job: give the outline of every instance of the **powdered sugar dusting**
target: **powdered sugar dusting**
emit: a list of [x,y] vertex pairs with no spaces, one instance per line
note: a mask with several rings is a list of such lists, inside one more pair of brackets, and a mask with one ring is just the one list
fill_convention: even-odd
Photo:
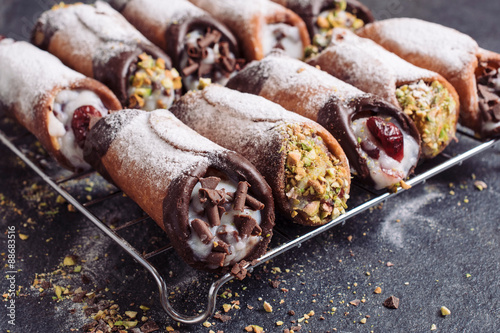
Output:
[[[192,128],[225,147],[239,147],[239,152],[246,157],[276,155],[276,151],[265,149],[270,143],[275,142],[275,137],[280,134],[274,128],[291,123],[308,123],[310,120],[286,110],[280,106],[259,96],[243,93],[216,85],[211,85],[202,91],[190,93],[179,102],[179,106],[172,109],[175,114]],[[191,110],[203,110],[203,112],[187,112],[188,107]]]
[[[139,31],[138,31],[121,15],[106,3],[98,0],[94,5],[90,5],[78,4],[55,10],[49,10],[43,13],[39,20],[39,22],[50,30],[57,31],[64,31],[65,34],[71,34],[76,33],[74,28],[78,28],[78,37],[71,39],[71,52],[76,55],[93,57],[93,60],[101,63],[105,63],[112,57],[119,53],[126,51],[135,49],[137,43],[151,44]],[[98,51],[103,45],[106,45],[106,50]]]
[[162,26],[166,29],[170,25],[177,22],[182,21],[187,17],[192,18],[207,15],[206,12],[192,4],[186,0],[170,0],[166,1],[150,0],[131,0],[127,2],[127,12],[134,13],[136,12],[143,16],[147,17],[151,25]]
[[[352,32],[346,29],[337,28],[333,30],[332,40],[330,46],[317,56],[309,60],[313,64],[318,63],[331,74],[367,92],[375,93],[391,103],[395,103],[395,88],[398,83],[406,83],[435,78],[438,74],[415,66],[402,59],[395,54],[385,49],[371,40],[366,38],[362,38],[356,35]],[[333,65],[328,66],[329,62]]]
[[16,104],[19,110],[26,119],[28,124],[34,117],[35,106],[45,98],[49,97],[49,93],[56,87],[65,87],[70,85],[75,82],[85,77],[63,65],[61,61],[47,52],[41,50],[26,42],[15,42],[9,39],[0,41],[0,68],[2,68],[0,83],[0,100],[8,106]]
[[417,19],[409,18],[397,18],[372,23],[376,27],[376,31],[370,29],[371,24],[360,30],[360,35],[373,39],[383,46],[393,49],[399,49],[403,58],[405,58],[410,55],[421,55],[429,59],[438,64],[446,64],[449,70],[458,74],[474,60],[478,51],[478,45],[472,38],[454,29],[437,24]]
[[281,52],[273,52],[261,61],[266,70],[262,75],[269,77],[266,82],[262,90],[265,94],[270,96],[277,95],[284,91],[294,92],[302,104],[300,109],[307,110],[308,114],[303,114],[308,118],[315,119],[318,111],[323,107],[330,98],[334,95],[347,102],[355,98],[366,95],[364,92],[334,77],[323,71],[309,65],[301,61],[284,56]]

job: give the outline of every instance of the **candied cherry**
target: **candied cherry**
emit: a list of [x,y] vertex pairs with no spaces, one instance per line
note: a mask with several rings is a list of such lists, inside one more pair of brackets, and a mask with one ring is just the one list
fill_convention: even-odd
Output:
[[393,123],[384,121],[382,118],[373,116],[367,119],[367,126],[372,135],[377,139],[388,156],[400,162],[401,162],[404,156],[404,146],[403,135],[400,129]]
[[79,147],[83,148],[87,134],[88,133],[91,116],[102,117],[102,115],[96,108],[92,106],[87,105],[77,108],[74,112],[73,117],[71,125],[76,139],[76,141]]

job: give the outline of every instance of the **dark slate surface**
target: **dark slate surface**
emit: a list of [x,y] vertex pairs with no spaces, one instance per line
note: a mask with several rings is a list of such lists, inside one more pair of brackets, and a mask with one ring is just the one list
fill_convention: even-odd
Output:
[[[6,309],[0,311],[1,332],[71,332],[92,321],[84,315],[82,304],[66,299],[54,301],[54,287],[42,292],[32,287],[37,274],[56,285],[99,292],[120,305],[120,312],[131,310],[143,315],[140,304],[152,308],[144,314],[156,321],[164,333],[169,325],[183,332],[243,332],[247,325],[260,325],[268,332],[279,332],[298,324],[298,320],[313,310],[315,315],[301,322],[301,332],[414,332],[428,332],[434,323],[438,332],[500,332],[500,285],[499,280],[500,222],[500,151],[498,146],[449,170],[322,235],[256,269],[252,277],[223,285],[216,309],[221,312],[224,305],[239,300],[239,309],[233,308],[227,314],[233,318],[225,323],[213,318],[208,321],[215,326],[179,327],[162,311],[154,279],[80,214],[68,212],[67,204],[59,202],[55,193],[0,143],[0,251],[3,265],[7,263],[7,226],[15,226],[16,231],[29,236],[27,240],[16,239],[16,288],[20,288],[15,300],[15,327],[9,324]],[[379,18],[410,16],[446,24],[471,35],[485,48],[500,52],[498,18],[500,11],[500,1],[381,1],[365,1]],[[176,255],[171,253],[155,261],[168,279],[176,307],[189,314],[204,307],[207,284],[213,277],[196,272],[184,266]],[[2,0],[0,7],[0,34],[26,40],[35,18],[54,2],[46,0]],[[94,208],[94,212],[113,225],[126,216],[137,216],[141,212],[123,198],[116,198]],[[124,233],[124,237],[141,249],[149,250],[164,242],[161,232],[154,226],[144,223]],[[84,198],[88,195],[93,197],[114,190],[98,177],[92,175],[91,180],[71,183],[70,188]],[[81,273],[55,274],[65,256],[75,254],[82,269]],[[36,157],[41,159],[49,172],[59,174],[29,136],[18,140]],[[14,135],[24,132],[2,116],[0,129]],[[386,309],[381,303],[392,294],[400,299],[399,309]],[[469,148],[469,141],[465,138],[448,149],[449,154]],[[2,265],[1,293],[8,293],[7,267]],[[484,181],[489,187],[481,192],[474,185],[475,180]],[[444,318],[440,314],[441,305],[448,307],[452,314]],[[273,313],[263,311],[264,300],[272,305]],[[348,304],[356,299],[366,301],[356,306]],[[283,225],[292,232],[307,230]],[[280,281],[278,288],[273,288],[269,281]],[[359,194],[352,202],[367,199]],[[284,321],[283,326],[276,326],[276,321]],[[383,291],[374,295],[376,286]],[[292,309],[296,315],[287,314]],[[359,323],[365,317],[366,324]]]

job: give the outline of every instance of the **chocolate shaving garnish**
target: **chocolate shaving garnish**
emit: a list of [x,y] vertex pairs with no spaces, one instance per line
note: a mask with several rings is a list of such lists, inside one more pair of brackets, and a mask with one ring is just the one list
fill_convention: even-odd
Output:
[[248,192],[249,183],[245,181],[240,181],[236,190],[234,198],[234,210],[238,210],[243,211],[246,200],[247,190]]
[[198,59],[202,57],[201,51],[196,45],[190,44],[188,45],[187,46],[187,51],[188,57]]
[[205,206],[205,214],[206,214],[210,224],[212,227],[221,225],[220,224],[220,217],[219,206],[210,204],[209,204]]
[[216,265],[220,267],[222,267],[224,264],[225,257],[226,255],[225,253],[217,252],[212,252],[207,256],[206,260],[208,263]]
[[218,313],[214,315],[215,320],[216,319],[220,319],[219,320],[224,323],[225,322],[230,320],[232,318],[228,315],[226,315]]
[[223,56],[219,58],[219,62],[221,63],[223,69],[228,72],[230,73],[234,71],[234,67],[236,63],[236,60],[232,58],[229,58],[225,56]]
[[230,53],[229,44],[228,42],[220,42],[219,45],[219,52],[222,56],[227,57],[229,57]]
[[239,232],[240,236],[244,237],[247,236],[252,235],[254,236],[259,234],[263,231],[257,223],[257,221],[250,216],[246,215],[236,215],[234,218],[234,223],[237,228]]
[[200,48],[205,48],[212,44],[217,43],[220,39],[222,35],[219,31],[215,30],[211,31],[208,31],[205,35],[205,36],[198,39],[197,43]]
[[211,73],[214,66],[213,64],[204,63],[200,63],[200,65],[198,69],[198,75],[199,77],[203,77],[203,76]]
[[383,304],[386,307],[390,309],[397,309],[399,306],[399,298],[395,297],[396,296],[391,296],[385,300]]
[[493,101],[497,102],[496,105],[499,101],[500,103],[500,99],[499,96],[489,90],[488,87],[479,84],[478,87],[479,92],[480,92],[482,97],[488,102]]
[[208,200],[205,199],[208,199],[210,204],[214,205],[218,205],[224,203],[225,199],[225,191],[223,190],[217,190],[205,188],[201,188],[199,191],[200,202],[204,203]]
[[226,212],[225,208],[222,206],[217,206],[219,214],[220,219],[225,212]]
[[[201,59],[204,59],[208,57],[209,53],[207,49],[206,48],[202,48],[200,51],[201,55]],[[200,65],[204,64],[205,63],[200,63]]]
[[221,179],[217,177],[208,177],[204,178],[200,178],[201,187],[203,188],[210,189],[216,189],[216,188],[219,183]]
[[247,262],[245,260],[241,260],[241,261],[233,266],[231,270],[231,274],[240,280],[242,280],[246,277],[247,273],[248,273],[246,268],[243,266],[246,266]]
[[150,319],[145,324],[140,327],[141,332],[144,333],[150,333],[159,330],[159,328],[156,322]]
[[500,121],[500,104],[497,104],[496,106],[492,108],[491,112],[495,119],[495,121]]
[[191,226],[200,239],[204,244],[209,244],[213,238],[213,236],[208,226],[205,222],[197,218],[192,221],[191,222]]
[[194,73],[198,70],[199,65],[198,63],[194,63],[182,69],[183,75],[185,76],[189,76]]
[[246,199],[246,205],[250,207],[253,210],[260,210],[264,209],[265,205],[261,202],[255,198],[247,194]]
[[219,252],[227,254],[231,254],[230,250],[230,246],[225,242],[221,240],[217,240],[219,241],[214,241],[214,245],[212,251],[217,252]]

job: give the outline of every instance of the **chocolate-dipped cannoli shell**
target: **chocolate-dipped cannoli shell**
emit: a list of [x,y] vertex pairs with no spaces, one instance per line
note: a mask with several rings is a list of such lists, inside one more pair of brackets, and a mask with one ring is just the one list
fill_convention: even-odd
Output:
[[[309,126],[320,136],[332,155],[340,161],[339,166],[343,169],[345,194],[349,194],[350,176],[349,166],[346,155],[335,138],[319,124],[284,109],[279,105],[258,96],[243,93],[216,85],[210,85],[201,91],[188,93],[184,96],[170,109],[179,119],[199,133],[224,147],[233,149],[249,159],[267,180],[273,190],[276,207],[286,216],[290,216],[293,210],[285,192],[286,179],[285,174],[285,168],[288,152],[285,148],[287,139],[284,128],[290,125]],[[317,225],[299,214],[293,218],[294,222],[305,225]]]
[[[271,0],[286,7],[293,11],[302,18],[306,25],[311,38],[319,32],[319,28],[316,23],[320,13],[326,10],[336,9],[337,2],[333,0]],[[376,21],[375,20],[369,8],[360,2],[355,0],[346,0],[346,11],[354,15],[366,24]]]
[[480,98],[477,87],[476,72],[481,62],[486,62],[496,68],[500,67],[500,55],[496,53],[479,48],[477,42],[470,37],[456,30],[438,24],[410,18],[396,18],[372,23],[356,32],[362,37],[370,38],[388,50],[396,54],[407,61],[417,66],[431,70],[440,74],[454,86],[460,98],[460,122],[473,130],[483,138],[494,137],[500,135],[500,115],[496,118],[493,112],[482,112],[479,106]]
[[116,95],[123,105],[128,105],[128,93],[127,93],[131,64],[137,61],[139,54],[146,53],[157,59],[164,59],[166,69],[172,69],[171,59],[164,52],[149,41],[117,12],[106,3],[98,0],[94,5],[76,4],[50,10],[43,13],[37,22],[33,31],[32,40],[34,44],[58,57],[66,65],[87,76],[94,78],[108,86]]
[[247,61],[262,59],[265,55],[263,50],[262,29],[265,24],[282,22],[297,27],[299,30],[301,40],[304,47],[310,45],[310,39],[305,24],[299,16],[290,10],[268,0],[255,0],[251,1],[243,0],[188,0],[197,6],[208,12],[218,20],[227,26],[235,35],[239,42]]
[[[125,110],[100,119],[89,132],[85,147],[85,157],[100,173],[119,187],[130,197],[165,230],[178,254],[191,266],[198,269],[220,272],[230,270],[230,266],[221,267],[213,266],[206,262],[197,260],[187,242],[192,231],[189,226],[189,215],[191,194],[195,185],[203,178],[209,169],[215,169],[225,174],[235,181],[246,181],[251,185],[251,195],[264,204],[261,216],[262,237],[244,259],[250,261],[257,258],[265,252],[271,237],[274,224],[274,206],[270,187],[250,162],[238,154],[225,149],[202,137],[178,120],[168,110],[158,110],[150,112],[135,110]],[[218,252],[214,252],[213,258],[218,257]]]
[[0,107],[6,114],[15,119],[37,137],[42,145],[55,159],[61,166],[74,171],[81,169],[89,168],[88,164],[74,165],[61,153],[61,147],[56,137],[50,134],[49,125],[49,120],[53,111],[54,99],[61,90],[90,90],[99,96],[105,107],[111,110],[120,110],[121,106],[114,94],[106,87],[98,81],[88,78],[72,70],[64,65],[55,57],[26,42],[15,42],[10,39],[2,39],[0,43],[0,66],[1,70],[0,89]]
[[116,9],[133,25],[150,40],[155,44],[162,48],[171,58],[175,68],[181,69],[181,59],[182,55],[185,51],[184,41],[187,34],[194,29],[200,29],[204,31],[208,28],[222,32],[221,41],[229,42],[229,50],[238,58],[240,53],[237,41],[232,32],[206,12],[185,0],[172,0],[166,1],[144,0],[112,0],[111,5]]
[[358,178],[370,186],[374,185],[366,161],[361,154],[361,148],[351,128],[352,121],[357,117],[377,115],[393,117],[400,125],[403,131],[410,134],[416,142],[420,142],[420,137],[415,125],[408,116],[394,106],[373,95],[365,93],[350,85],[322,71],[300,61],[284,56],[282,52],[275,51],[261,61],[251,63],[228,82],[227,87],[241,91],[259,95],[281,105],[286,109],[297,113],[317,122],[333,134],[342,147],[348,158],[351,168],[356,171]]
[[[413,65],[400,58],[369,39],[359,37],[347,29],[335,28],[333,32],[331,42],[328,47],[319,54],[309,59],[307,63],[313,66],[318,66],[323,70],[341,80],[351,84],[361,90],[378,96],[397,107],[400,107],[396,94],[396,89],[404,85],[422,81],[429,84],[435,81],[439,82],[448,90],[456,104],[454,111],[445,121],[450,125],[450,134],[446,142],[442,142],[437,148],[431,148],[432,142],[422,143],[422,158],[432,158],[438,154],[454,139],[459,113],[459,98],[453,86],[439,74]],[[425,140],[426,134],[421,132],[422,140]]]

